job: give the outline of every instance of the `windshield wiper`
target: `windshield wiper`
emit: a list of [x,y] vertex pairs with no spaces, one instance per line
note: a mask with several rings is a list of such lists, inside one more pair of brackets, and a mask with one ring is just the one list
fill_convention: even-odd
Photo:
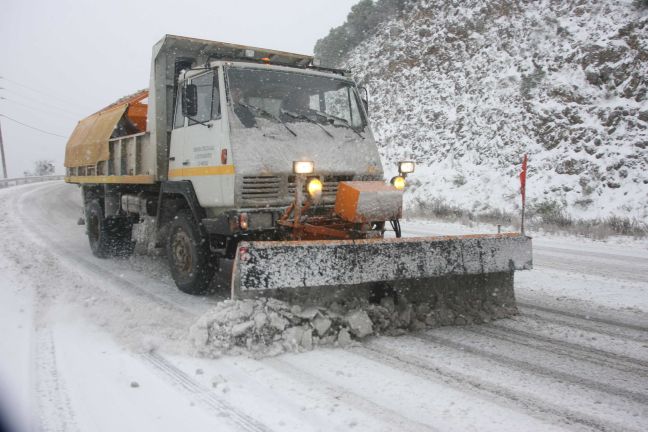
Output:
[[276,121],[277,122],[282,124],[293,136],[297,136],[297,134],[285,124],[285,122],[278,117],[267,111],[261,108],[254,105],[241,102],[239,102],[239,105],[255,111],[259,113]]
[[320,124],[320,123],[313,120],[304,114],[299,114],[295,113],[285,110],[282,109],[282,113],[286,114],[287,115],[296,119],[302,119],[314,124],[315,124],[325,132],[329,137],[333,138],[335,137]]
[[363,139],[365,139],[365,137],[354,127],[349,123],[346,119],[339,117],[320,111],[313,111],[316,113],[321,116],[326,118],[328,120],[326,121],[331,121],[334,126],[336,121],[340,122],[342,125],[350,129]]

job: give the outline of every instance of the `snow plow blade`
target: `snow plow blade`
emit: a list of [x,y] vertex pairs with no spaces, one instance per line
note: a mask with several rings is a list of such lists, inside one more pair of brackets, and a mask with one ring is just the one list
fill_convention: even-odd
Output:
[[404,296],[409,302],[430,304],[434,307],[452,309],[457,313],[470,309],[483,310],[492,307],[503,308],[505,316],[516,312],[513,288],[513,271],[532,268],[532,251],[531,238],[517,234],[506,234],[354,240],[297,241],[274,241],[240,242],[234,264],[232,286],[232,298],[276,297],[292,301],[296,297],[311,303],[320,305],[340,300],[342,295],[365,297],[376,296],[376,289]]

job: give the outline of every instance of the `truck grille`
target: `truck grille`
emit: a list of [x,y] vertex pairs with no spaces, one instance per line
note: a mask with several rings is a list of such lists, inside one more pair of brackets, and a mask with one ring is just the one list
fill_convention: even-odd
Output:
[[[335,196],[338,188],[339,182],[346,181],[350,181],[354,178],[350,175],[343,175],[341,176],[321,176],[319,177],[323,184],[323,190],[322,192],[323,196]],[[294,195],[296,187],[295,176],[290,176],[288,180],[288,192],[290,195]],[[305,186],[304,189],[305,192]]]
[[242,195],[242,199],[265,199],[278,198],[280,194],[280,178],[277,176],[243,176]]

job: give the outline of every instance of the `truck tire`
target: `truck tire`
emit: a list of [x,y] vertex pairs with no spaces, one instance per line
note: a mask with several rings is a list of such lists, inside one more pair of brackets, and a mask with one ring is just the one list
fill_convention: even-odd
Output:
[[167,256],[172,276],[178,288],[183,292],[194,295],[200,295],[209,292],[209,288],[215,272],[215,260],[210,251],[209,244],[200,232],[191,213],[187,209],[178,213],[170,223],[167,241]]
[[86,203],[85,214],[85,221],[90,245],[93,255],[100,258],[107,258],[113,256],[119,256],[124,257],[133,254],[135,243],[131,240],[132,232],[132,225],[126,218],[105,218],[103,209],[98,200],[94,200]]

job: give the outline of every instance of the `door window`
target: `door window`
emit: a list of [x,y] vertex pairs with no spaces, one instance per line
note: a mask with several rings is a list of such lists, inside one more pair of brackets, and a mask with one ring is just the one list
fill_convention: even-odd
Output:
[[197,113],[195,117],[189,119],[189,126],[194,125],[200,122],[207,122],[213,119],[219,118],[221,113],[220,106],[220,94],[218,84],[218,74],[213,71],[192,79],[191,83],[197,86]]

